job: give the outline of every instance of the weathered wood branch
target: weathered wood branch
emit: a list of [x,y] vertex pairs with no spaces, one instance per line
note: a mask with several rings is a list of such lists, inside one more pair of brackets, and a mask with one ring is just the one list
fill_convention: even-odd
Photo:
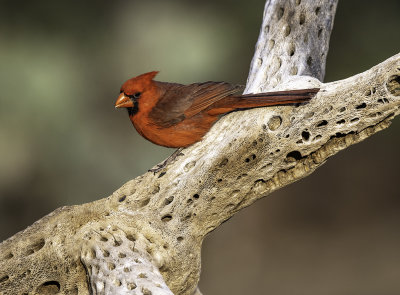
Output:
[[107,198],[83,205],[60,208],[4,242],[0,246],[0,294],[142,294],[191,294],[195,292],[200,273],[200,261],[201,245],[205,235],[243,208],[274,191],[311,173],[337,152],[389,126],[390,122],[400,111],[400,53],[365,72],[341,81],[323,84],[317,80],[323,77],[329,37],[337,1],[271,1],[266,2],[263,26],[248,80],[247,93],[276,88],[321,87],[321,92],[307,105],[263,108],[229,114],[218,121],[202,141],[184,150],[183,155],[157,174],[147,173],[127,183]]
[[263,21],[251,66],[247,83],[246,92],[264,92],[281,85],[291,77],[308,76],[314,77],[320,81],[324,79],[326,59],[329,47],[329,41],[338,0],[316,1],[290,1],[268,0],[265,5]]

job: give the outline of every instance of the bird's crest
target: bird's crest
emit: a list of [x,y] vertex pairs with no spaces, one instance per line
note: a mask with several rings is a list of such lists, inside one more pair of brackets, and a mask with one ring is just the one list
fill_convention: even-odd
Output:
[[160,72],[158,71],[150,71],[152,72],[145,73],[138,76],[135,78],[142,80],[142,79],[145,80],[153,80],[155,76]]
[[154,78],[159,72],[157,71],[153,71],[151,72],[145,73],[127,80],[122,86],[120,90],[121,92],[125,92],[127,94],[131,94],[135,91],[140,91],[140,92],[151,83]]

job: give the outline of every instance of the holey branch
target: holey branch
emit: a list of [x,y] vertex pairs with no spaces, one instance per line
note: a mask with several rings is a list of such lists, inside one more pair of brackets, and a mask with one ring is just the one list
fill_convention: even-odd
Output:
[[232,113],[219,120],[201,142],[183,150],[177,159],[155,174],[150,172],[128,182],[107,198],[86,204],[60,208],[4,242],[0,246],[0,294],[192,294],[196,291],[200,273],[200,257],[202,241],[206,235],[238,211],[270,193],[311,173],[331,156],[389,126],[391,121],[400,111],[400,55],[396,55],[367,71],[344,80],[324,84],[319,81],[323,79],[329,39],[337,1],[313,1],[309,0],[275,1],[266,2],[263,22],[248,80],[246,92],[315,87],[322,89],[309,103],[303,105],[262,108]]

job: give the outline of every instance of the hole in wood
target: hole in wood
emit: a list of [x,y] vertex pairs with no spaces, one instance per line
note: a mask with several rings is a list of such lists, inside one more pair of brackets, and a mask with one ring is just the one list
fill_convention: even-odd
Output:
[[310,137],[310,133],[307,131],[303,131],[302,134],[301,134],[304,141],[308,141]]
[[395,96],[399,96],[400,94],[400,76],[398,75],[394,75],[390,77],[387,83],[387,88],[391,94]]
[[61,287],[59,282],[57,281],[47,281],[45,282],[37,288],[37,293],[42,294],[48,294],[48,295],[52,294],[56,294],[60,292]]
[[27,256],[39,251],[39,250],[43,248],[45,244],[45,240],[42,238],[40,239],[29,246],[28,247],[25,252]]
[[300,14],[299,24],[302,25],[305,23],[305,14],[303,13]]
[[344,119],[337,121],[336,124],[340,125],[345,123],[345,119]]
[[298,151],[293,151],[289,153],[288,153],[286,157],[286,161],[289,162],[294,162],[299,160],[302,159],[302,156],[300,152]]
[[284,14],[284,8],[283,7],[279,7],[278,11],[277,12],[277,17],[279,21],[283,16]]
[[173,202],[174,198],[174,196],[170,196],[166,198],[165,201],[165,205],[168,205]]
[[356,109],[362,109],[366,107],[366,103],[363,103],[357,106],[356,105]]
[[268,124],[268,128],[272,131],[274,131],[276,130],[281,126],[282,122],[282,118],[279,116],[274,116],[269,120]]
[[166,215],[165,215],[160,219],[164,222],[168,222],[172,220],[172,215],[168,214]]
[[0,284],[1,284],[7,281],[8,279],[9,281],[9,277],[10,276],[6,275],[0,278]]

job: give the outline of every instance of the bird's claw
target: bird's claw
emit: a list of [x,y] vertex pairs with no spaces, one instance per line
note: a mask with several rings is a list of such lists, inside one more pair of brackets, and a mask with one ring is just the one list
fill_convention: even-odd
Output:
[[[166,161],[162,162],[161,164],[157,164],[156,166],[148,170],[148,172],[153,172],[154,174],[155,175],[164,168],[165,168],[166,164]],[[162,174],[161,172],[160,175]]]
[[[184,155],[184,154],[180,152],[184,149],[182,148],[178,148],[174,153],[161,163],[156,165],[156,166],[148,170],[148,172],[153,172],[154,174],[155,175],[163,169],[169,164],[175,160],[178,156]],[[159,176],[160,177],[161,177],[166,174],[164,173],[166,172],[161,172]]]

